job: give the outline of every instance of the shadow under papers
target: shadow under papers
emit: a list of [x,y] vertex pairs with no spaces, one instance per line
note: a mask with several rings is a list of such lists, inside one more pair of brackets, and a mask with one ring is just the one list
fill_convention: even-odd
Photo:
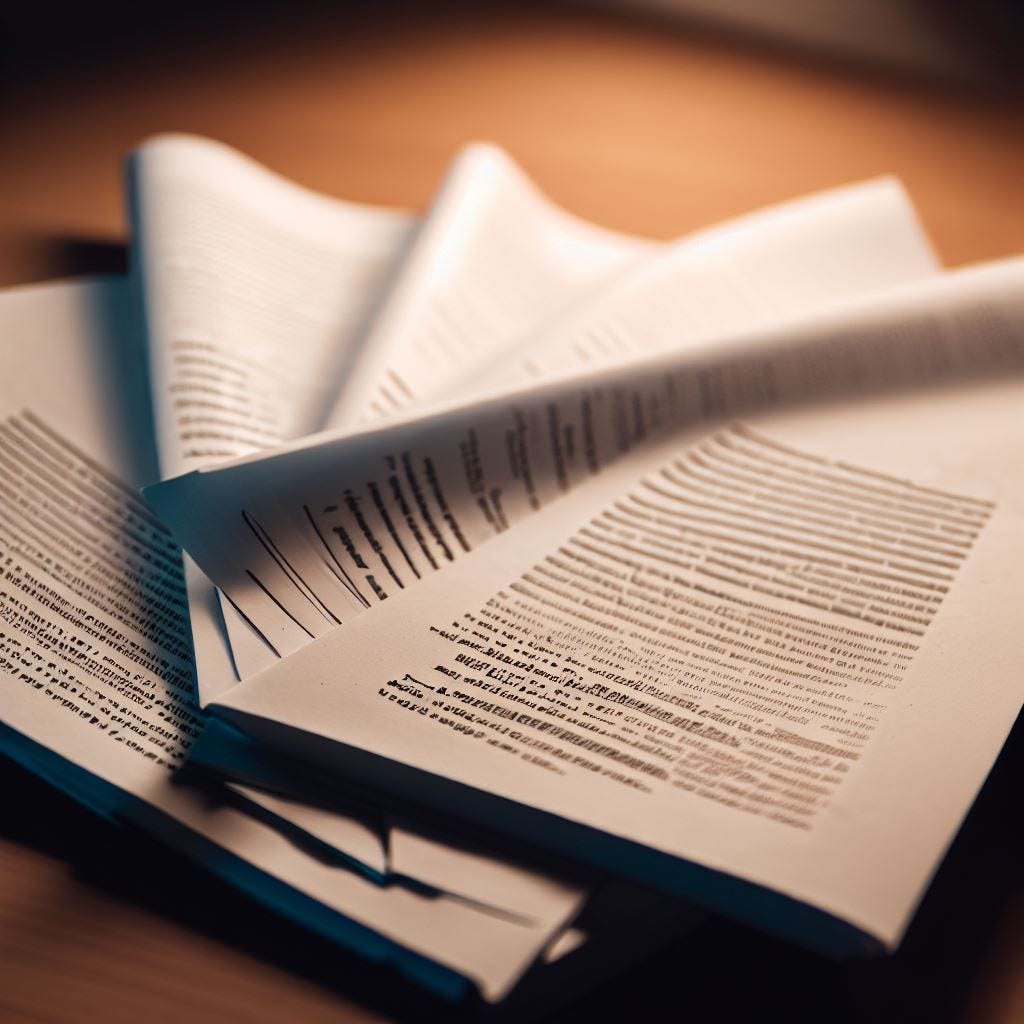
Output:
[[[789,1024],[820,1024],[824,1006],[832,1024],[903,1024],[915,1021],[945,1024],[1006,1020],[1019,982],[1011,955],[1021,940],[1024,899],[1024,831],[1019,818],[1019,781],[1024,773],[1024,725],[1018,721],[989,779],[927,895],[900,951],[889,959],[841,965],[724,920],[712,921],[696,939],[677,942],[645,963],[597,986],[590,995],[542,1020],[578,1019],[599,1022],[682,1017],[694,1021],[749,1022],[773,1007],[783,1007]],[[434,1000],[385,969],[370,964],[256,906],[187,861],[139,835],[106,824],[5,758],[0,763],[0,788],[6,796],[0,836],[68,863],[76,883],[163,917],[305,979],[370,1012],[405,1022],[468,1019],[470,1014]]]
[[96,324],[96,336],[104,341],[100,351],[101,371],[107,380],[112,381],[112,391],[120,399],[109,411],[118,417],[121,436],[125,439],[124,449],[130,462],[130,480],[140,484],[160,478],[154,432],[154,416],[149,380],[148,360],[141,292],[131,280],[127,280],[125,288],[100,293],[91,312]]
[[32,232],[5,231],[4,248],[12,253],[9,269],[7,258],[2,261],[5,281],[10,284],[40,282],[54,279],[126,272],[128,265],[127,247],[118,240],[80,236],[69,236]]
[[[5,757],[0,759],[0,789],[5,795],[4,815],[0,824],[0,837],[66,862],[74,877],[65,898],[88,900],[87,890],[98,891],[117,902],[138,907],[276,967],[282,968],[372,1012],[406,1022],[451,1019],[456,1010],[399,977],[396,973],[360,958],[257,905],[187,860],[140,833],[106,823]],[[130,985],[133,973],[127,964],[117,980]],[[268,1006],[266,1020],[276,1019],[273,1006]],[[73,940],[88,943],[88,936],[76,933]],[[225,977],[227,995],[233,978]]]

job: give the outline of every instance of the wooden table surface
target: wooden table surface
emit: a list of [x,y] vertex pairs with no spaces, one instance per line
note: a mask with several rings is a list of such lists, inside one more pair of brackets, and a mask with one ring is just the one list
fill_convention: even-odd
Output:
[[[148,19],[119,18],[117,8],[99,29],[81,16],[59,31],[44,6],[18,19],[7,41],[0,176],[0,286],[121,267],[125,258],[119,160],[137,141],[159,130],[191,131],[221,139],[310,187],[362,201],[421,206],[457,145],[479,137],[505,145],[552,197],[576,213],[617,228],[666,238],[799,193],[887,172],[902,176],[943,259],[950,265],[1024,251],[1024,153],[1020,99],[827,64],[620,15],[552,6],[361,8],[341,15],[317,4],[284,12],[268,5],[249,15],[180,18],[169,4]],[[42,1021],[351,1021],[435,1019],[446,1012],[405,985],[264,912],[144,839],[110,829],[21,770],[0,763],[0,1019]],[[713,922],[697,935],[620,978],[606,981],[564,1018],[748,1021],[779,1011],[790,1021],[1024,1022],[1024,840],[1020,811],[1024,744],[1018,728],[896,957],[876,963],[838,965],[725,922]]]

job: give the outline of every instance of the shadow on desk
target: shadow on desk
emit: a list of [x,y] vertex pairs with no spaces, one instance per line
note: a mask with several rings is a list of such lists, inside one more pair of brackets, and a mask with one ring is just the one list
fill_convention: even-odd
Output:
[[[900,953],[888,960],[840,965],[719,919],[645,964],[603,984],[555,1018],[618,1022],[663,1016],[691,1021],[754,1021],[766,1015],[791,1022],[909,1022],[972,1024],[1014,1020],[1024,1007],[1024,828],[1021,823],[1019,786],[1024,765],[1024,725],[1019,722],[919,913]],[[213,958],[224,955],[223,988],[210,994],[209,1019],[220,1019],[245,969],[282,971],[317,991],[320,1001],[338,999],[338,1020],[392,1019],[411,1022],[459,1017],[383,968],[373,967],[249,902],[189,863],[141,836],[107,825],[15,765],[0,762],[0,790],[6,795],[1,833],[20,855],[0,883],[0,915],[18,905],[7,896],[31,886],[34,869],[52,858],[65,862],[72,875],[60,898],[134,910],[133,926],[183,928],[185,943],[202,941]],[[57,950],[48,967],[59,975],[65,967],[59,953],[95,941],[91,930],[58,926],[46,946]],[[145,982],[131,962],[109,963],[104,1001],[116,1009],[121,990]],[[38,992],[38,1013],[49,1018],[55,1008],[56,988]],[[279,1019],[284,1008],[262,1001],[267,1020]],[[9,934],[19,920],[0,919],[0,935]],[[202,1010],[207,1004],[193,992],[191,1004]],[[36,920],[35,939],[47,923]]]

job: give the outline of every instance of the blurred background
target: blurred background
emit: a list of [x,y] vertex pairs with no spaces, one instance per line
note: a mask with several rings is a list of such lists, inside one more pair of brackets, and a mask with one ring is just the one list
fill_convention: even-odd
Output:
[[[657,0],[616,3],[199,3],[37,2],[0,5],[0,146],[0,286],[125,267],[121,159],[143,137],[169,129],[214,136],[308,187],[354,200],[422,208],[456,147],[473,138],[502,144],[555,200],[576,213],[615,228],[667,238],[812,190],[892,171],[904,180],[945,263],[952,265],[1024,251],[1023,6],[1010,0],[951,3],[898,0]],[[148,841],[116,835],[24,773],[4,763],[0,768],[0,1010],[31,1006],[33,1019],[74,1020],[101,1003],[105,1020],[430,1020],[437,1010],[390,978],[258,910]],[[572,1016],[618,1021],[662,1014],[669,1019],[747,1021],[782,1006],[789,1021],[1024,1022],[1024,853],[1019,794],[1023,752],[1019,726],[897,957],[872,964],[837,965],[723,921],[620,979],[607,980]]]
[[555,199],[582,215],[623,229],[666,238],[798,193],[884,172],[900,173],[918,203],[943,257],[954,263],[1021,249],[1020,184],[1024,177],[1021,94],[1024,10],[1012,0],[943,3],[938,0],[779,0],[625,0],[619,3],[321,3],[302,0],[237,4],[37,1],[2,5],[3,159],[0,169],[0,283],[13,283],[118,258],[101,245],[123,237],[118,161],[142,137],[166,129],[213,135],[313,188],[355,199],[417,207],[425,203],[454,147],[474,137],[504,144]]

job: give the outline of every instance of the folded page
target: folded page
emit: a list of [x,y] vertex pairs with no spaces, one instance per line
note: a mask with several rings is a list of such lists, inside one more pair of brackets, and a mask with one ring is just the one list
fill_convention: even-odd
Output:
[[1024,357],[1014,318],[1016,295],[1024,278],[1024,261],[1006,261],[900,287],[822,315],[749,335],[463,405],[455,405],[353,436],[313,438],[267,455],[165,482],[146,492],[186,549],[277,649],[294,651],[458,559],[621,458],[669,432],[713,416],[743,414],[765,405],[811,400],[1017,368]]
[[135,246],[143,284],[161,471],[166,477],[311,432],[321,424],[384,283],[414,234],[415,222],[408,214],[329,198],[291,183],[229,148],[208,140],[173,135],[156,137],[133,152],[129,166]]
[[923,279],[939,268],[907,195],[896,179],[883,178],[790,201],[684,238],[648,255],[605,286],[597,296],[581,303],[481,367],[456,379],[447,393],[453,400],[469,389],[495,391],[665,349],[679,351],[737,331],[762,328],[795,315],[812,315],[840,301],[879,289]]
[[455,375],[472,391],[471,373],[538,323],[596,289],[655,246],[650,242],[604,229],[567,214],[544,197],[502,150],[487,144],[467,146],[454,161],[364,343],[326,423],[339,428],[363,423],[421,403],[448,388]]

